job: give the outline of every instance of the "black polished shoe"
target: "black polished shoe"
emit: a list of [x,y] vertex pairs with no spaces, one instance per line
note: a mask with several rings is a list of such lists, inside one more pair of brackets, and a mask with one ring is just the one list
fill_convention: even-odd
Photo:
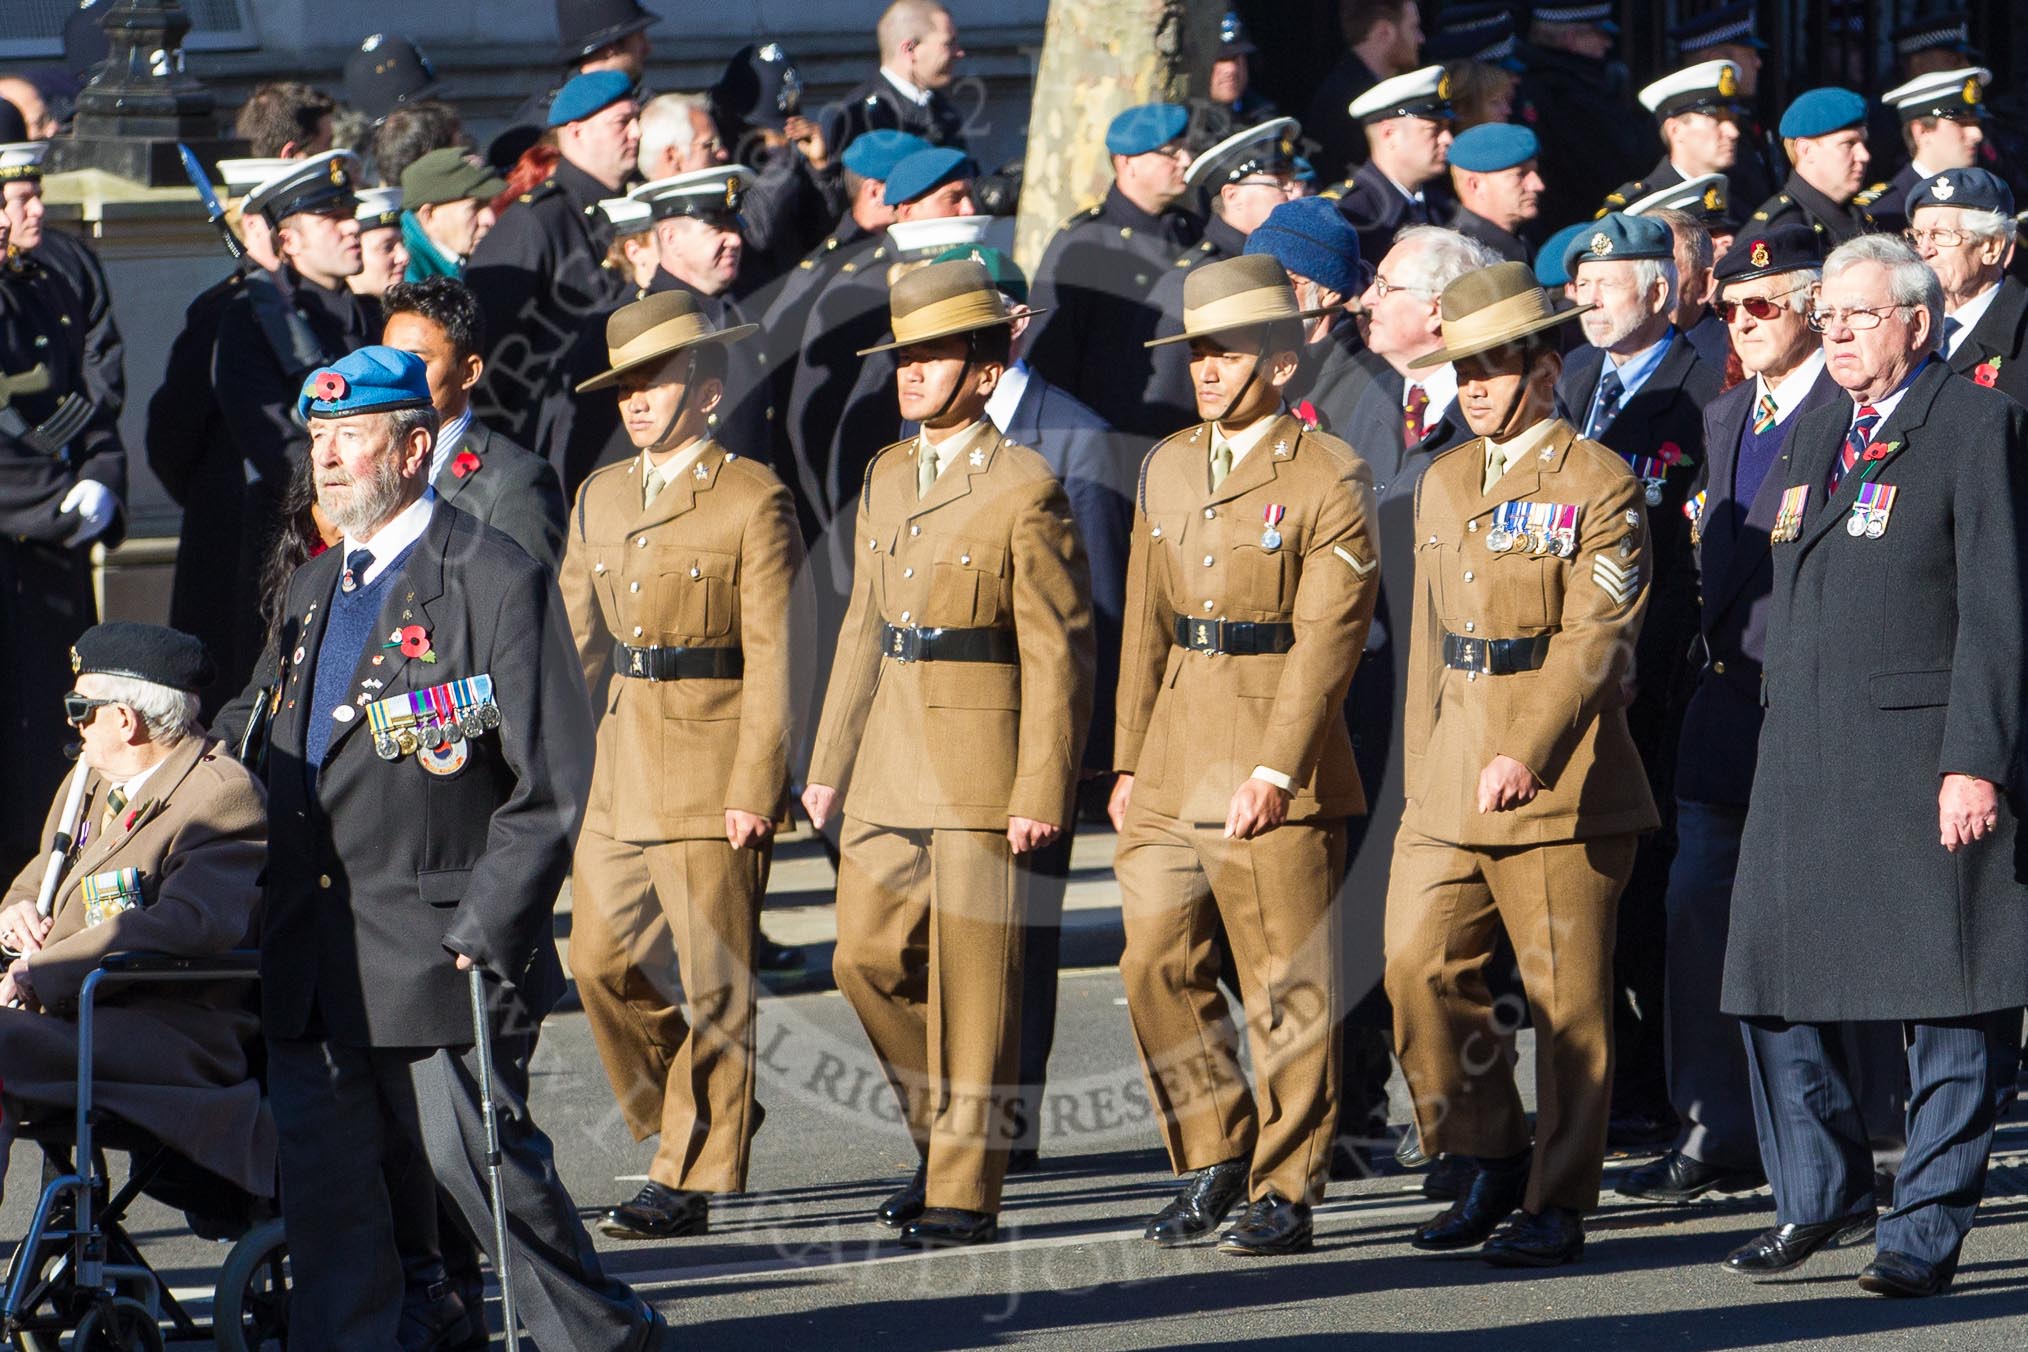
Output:
[[1213,1232],[1246,1191],[1251,1167],[1250,1160],[1239,1158],[1201,1169],[1192,1174],[1178,1193],[1149,1223],[1143,1236],[1162,1247],[1175,1247],[1200,1239]]
[[1478,1167],[1470,1157],[1450,1154],[1438,1155],[1425,1174],[1421,1186],[1422,1195],[1433,1200],[1457,1200],[1468,1189]]
[[1734,1193],[1748,1191],[1766,1185],[1763,1171],[1727,1169],[1699,1161],[1673,1149],[1660,1159],[1630,1171],[1621,1178],[1615,1190],[1622,1196],[1666,1203],[1687,1203],[1709,1192]]
[[982,1244],[992,1241],[997,1235],[996,1217],[992,1214],[952,1208],[924,1209],[919,1216],[903,1227],[898,1242],[904,1247],[918,1249],[942,1249]]
[[1494,1266],[1544,1268],[1572,1264],[1583,1255],[1584,1237],[1580,1212],[1550,1205],[1539,1214],[1521,1212],[1486,1243],[1481,1256]]
[[1925,1297],[1944,1293],[1948,1290],[1954,1277],[1956,1263],[1931,1265],[1900,1251],[1887,1250],[1879,1252],[1857,1277],[1859,1287],[1871,1293],[1893,1297]]
[[909,1183],[886,1199],[876,1211],[875,1218],[879,1223],[890,1228],[900,1229],[924,1214],[926,1194],[926,1166],[919,1166]]
[[806,959],[803,949],[797,946],[782,944],[774,941],[763,932],[758,937],[756,952],[756,964],[759,970],[774,974],[787,974],[800,973],[806,969]]
[[1505,1218],[1518,1208],[1526,1192],[1529,1172],[1527,1156],[1517,1161],[1500,1161],[1491,1167],[1479,1166],[1460,1197],[1451,1207],[1414,1231],[1410,1241],[1413,1247],[1427,1251],[1448,1251],[1475,1247],[1485,1242]]
[[1275,1256],[1307,1251],[1312,1247],[1313,1231],[1311,1208],[1306,1204],[1291,1201],[1271,1191],[1250,1204],[1240,1220],[1222,1235],[1217,1247],[1220,1253],[1244,1256]]
[[488,1336],[482,1313],[471,1310],[449,1281],[438,1281],[418,1296],[404,1301],[397,1333],[398,1345],[402,1352],[468,1352],[485,1346]]
[[1769,1230],[1729,1254],[1723,1263],[1727,1271],[1755,1280],[1793,1271],[1821,1248],[1858,1242],[1872,1235],[1877,1217],[1873,1212],[1860,1216],[1813,1224],[1785,1224]]
[[644,1185],[633,1199],[608,1211],[598,1221],[599,1232],[614,1238],[649,1240],[704,1234],[708,1232],[709,1201],[706,1193],[670,1189],[651,1181]]

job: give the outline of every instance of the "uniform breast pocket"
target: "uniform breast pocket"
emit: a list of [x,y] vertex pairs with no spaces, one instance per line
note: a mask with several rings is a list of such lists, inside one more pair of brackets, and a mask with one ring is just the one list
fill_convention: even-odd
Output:
[[668,549],[660,551],[658,593],[662,602],[657,617],[665,644],[700,639],[720,639],[732,633],[735,621],[736,558],[731,554],[712,551]]
[[1528,553],[1515,550],[1490,556],[1480,571],[1489,585],[1482,602],[1485,617],[1481,624],[1490,638],[1538,632],[1561,616],[1563,577],[1569,563],[1555,555]]
[[1007,611],[1006,552],[999,547],[953,539],[938,542],[933,559],[929,593],[922,622],[937,627],[991,627],[1000,623]]
[[1293,535],[1284,532],[1271,549],[1258,537],[1243,538],[1228,550],[1230,575],[1227,602],[1230,607],[1266,612],[1282,612],[1293,606],[1297,575],[1298,543]]

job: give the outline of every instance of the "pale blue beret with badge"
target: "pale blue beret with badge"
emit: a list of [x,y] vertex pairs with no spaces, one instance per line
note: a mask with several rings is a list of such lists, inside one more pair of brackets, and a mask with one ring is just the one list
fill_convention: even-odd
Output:
[[1563,261],[1566,272],[1574,277],[1579,266],[1586,262],[1620,261],[1638,259],[1673,259],[1673,235],[1667,224],[1650,217],[1614,212],[1591,222],[1588,230],[1579,230],[1563,247]]

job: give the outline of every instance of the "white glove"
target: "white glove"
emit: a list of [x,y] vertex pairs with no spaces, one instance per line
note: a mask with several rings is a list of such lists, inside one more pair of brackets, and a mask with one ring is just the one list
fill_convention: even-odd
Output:
[[59,507],[59,514],[77,512],[81,522],[64,541],[67,546],[74,547],[85,545],[105,532],[114,520],[119,505],[116,496],[101,482],[90,479],[81,479],[69,490]]

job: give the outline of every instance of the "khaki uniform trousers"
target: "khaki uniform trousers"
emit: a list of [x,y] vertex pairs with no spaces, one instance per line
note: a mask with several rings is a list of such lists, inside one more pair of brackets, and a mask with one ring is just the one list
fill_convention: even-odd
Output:
[[1385,921],[1386,987],[1394,1009],[1396,1043],[1425,1151],[1491,1158],[1510,1157],[1530,1148],[1530,1130],[1514,1079],[1514,1032],[1523,1022],[1517,996],[1491,997],[1485,978],[1498,924],[1503,924],[1515,950],[1536,1042],[1537,1110],[1525,1210],[1538,1215],[1548,1205],[1586,1212],[1597,1204],[1608,1125],[1612,1058],[1612,969],[1618,899],[1631,872],[1638,838],[1634,833],[1514,847],[1469,847],[1435,840],[1404,826],[1396,838]]
[[757,917],[771,858],[771,844],[736,851],[722,838],[643,845],[621,842],[586,828],[575,851],[569,960],[598,1050],[624,1117],[637,1140],[661,1134],[648,1177],[668,1189],[720,1193],[743,1191],[759,1115],[754,1098]]
[[997,1214],[1009,1150],[1019,1125],[1019,1049],[1026,869],[1019,865],[1003,832],[956,829],[905,829],[878,826],[847,816],[841,828],[834,978],[862,1024],[927,1169],[926,1206]]
[[[1130,803],[1113,868],[1121,889],[1125,943],[1121,966],[1136,1043],[1170,1162],[1178,1175],[1240,1157],[1251,1158],[1250,1200],[1270,1192],[1312,1205],[1322,1198],[1339,1099],[1339,1029],[1334,995],[1338,920],[1332,898],[1343,867],[1344,832],[1339,822],[1286,824],[1252,840],[1225,840],[1222,824],[1189,824]],[[1239,1063],[1237,1032],[1218,984],[1221,966],[1214,938],[1221,920],[1238,970],[1231,974],[1243,1001],[1256,1084],[1250,1093]]]

